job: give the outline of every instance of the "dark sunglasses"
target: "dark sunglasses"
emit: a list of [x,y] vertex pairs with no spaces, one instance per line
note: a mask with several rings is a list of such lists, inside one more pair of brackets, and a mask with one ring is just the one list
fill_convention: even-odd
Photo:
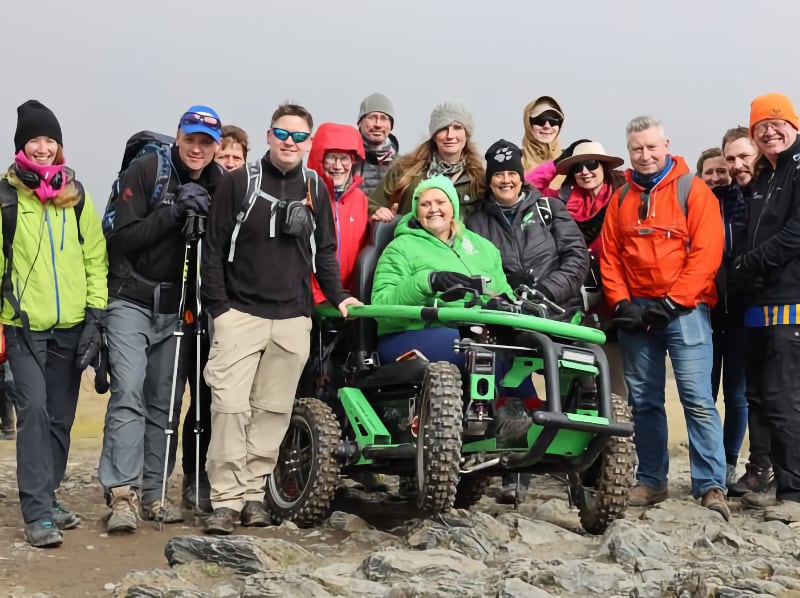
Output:
[[285,129],[274,127],[271,129],[274,136],[281,141],[286,141],[290,136],[294,143],[298,144],[304,142],[310,137],[311,133],[307,132],[293,131],[291,132]]
[[597,160],[589,160],[576,163],[572,165],[569,170],[569,174],[575,175],[581,172],[585,166],[585,168],[590,171],[593,171],[600,166],[600,162]]
[[211,115],[189,112],[183,115],[180,121],[181,125],[189,126],[201,124],[207,125],[214,129],[221,130],[221,124],[219,119]]
[[640,221],[646,220],[649,214],[650,202],[650,191],[642,191],[640,195],[641,200],[638,211],[638,216]]
[[544,126],[548,124],[552,127],[560,126],[564,120],[554,116],[540,116],[535,117],[529,117],[529,124],[532,126]]

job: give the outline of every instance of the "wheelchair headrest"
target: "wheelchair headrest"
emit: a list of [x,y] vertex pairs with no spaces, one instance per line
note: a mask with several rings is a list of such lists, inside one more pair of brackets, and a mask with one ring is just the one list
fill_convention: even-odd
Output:
[[391,223],[377,222],[373,224],[369,244],[359,253],[355,268],[355,288],[359,299],[366,304],[370,302],[373,279],[378,260],[382,252],[391,241],[399,218],[395,218]]

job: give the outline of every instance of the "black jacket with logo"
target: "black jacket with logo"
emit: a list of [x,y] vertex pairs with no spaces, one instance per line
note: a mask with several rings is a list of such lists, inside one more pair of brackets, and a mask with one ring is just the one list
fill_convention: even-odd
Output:
[[[115,207],[114,229],[106,236],[109,264],[109,297],[126,299],[163,313],[177,312],[184,264],[185,244],[182,232],[183,223],[173,217],[170,207],[174,200],[177,186],[191,182],[198,183],[213,194],[224,173],[220,166],[213,161],[202,171],[199,179],[193,180],[178,156],[178,148],[173,145],[170,155],[173,168],[168,187],[157,204],[153,205],[152,196],[158,174],[158,156],[152,152],[132,161],[120,182],[120,195]],[[160,297],[159,305],[154,305],[155,297]],[[160,287],[160,293],[154,293],[154,287]],[[189,272],[194,271],[190,264]]]
[[756,175],[752,183],[753,191],[749,205],[746,249],[742,256],[742,264],[754,281],[755,292],[747,304],[754,306],[765,305],[783,305],[800,303],[800,135],[794,143],[779,155],[775,170],[763,156],[756,165]]
[[[273,205],[259,197],[239,229],[233,260],[228,262],[232,236],[238,214],[247,201],[248,168],[240,168],[227,175],[213,197],[201,267],[202,282],[201,297],[209,314],[214,318],[231,308],[262,318],[281,319],[311,315],[313,307],[311,284],[312,261],[309,239],[284,234],[278,229],[274,237],[270,237],[269,224]],[[302,163],[285,174],[271,164],[268,153],[261,161],[262,171],[261,188],[263,192],[285,201],[304,201],[310,189],[315,225],[314,238],[316,246],[316,277],[324,294],[332,304],[337,305],[348,296],[342,288],[336,254],[336,240],[330,199],[325,185],[305,173]]]
[[566,309],[568,318],[583,306],[580,290],[589,269],[588,253],[583,235],[561,200],[539,197],[538,192],[528,191],[521,202],[511,225],[492,197],[487,197],[480,203],[478,211],[471,215],[465,224],[468,228],[494,243],[501,253],[503,268],[509,280],[514,280],[522,273],[528,271],[537,279],[537,287],[547,292],[555,303]]

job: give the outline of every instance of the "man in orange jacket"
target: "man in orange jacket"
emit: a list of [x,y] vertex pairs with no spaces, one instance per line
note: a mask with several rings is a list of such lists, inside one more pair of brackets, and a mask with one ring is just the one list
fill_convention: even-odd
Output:
[[725,496],[726,468],[721,420],[711,395],[712,341],[709,312],[717,300],[714,278],[722,259],[724,233],[717,200],[706,184],[692,175],[684,159],[669,154],[669,140],[665,137],[662,124],[652,116],[634,118],[627,126],[627,142],[632,169],[626,171],[627,184],[616,191],[608,206],[602,234],[604,252],[600,264],[605,296],[614,307],[635,429],[635,442],[639,463],[636,485],[628,495],[632,506],[649,506],[667,499],[668,454],[665,403],[665,353],[669,353],[687,423],[693,496],[728,520],[730,515]]

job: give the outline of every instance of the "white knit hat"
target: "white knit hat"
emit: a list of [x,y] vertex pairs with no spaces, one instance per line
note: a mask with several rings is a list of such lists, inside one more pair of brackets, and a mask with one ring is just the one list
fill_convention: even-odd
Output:
[[465,127],[468,137],[472,137],[474,130],[474,120],[472,114],[466,104],[458,100],[446,100],[435,107],[431,114],[429,128],[430,137],[433,137],[436,132],[447,127],[456,121]]

